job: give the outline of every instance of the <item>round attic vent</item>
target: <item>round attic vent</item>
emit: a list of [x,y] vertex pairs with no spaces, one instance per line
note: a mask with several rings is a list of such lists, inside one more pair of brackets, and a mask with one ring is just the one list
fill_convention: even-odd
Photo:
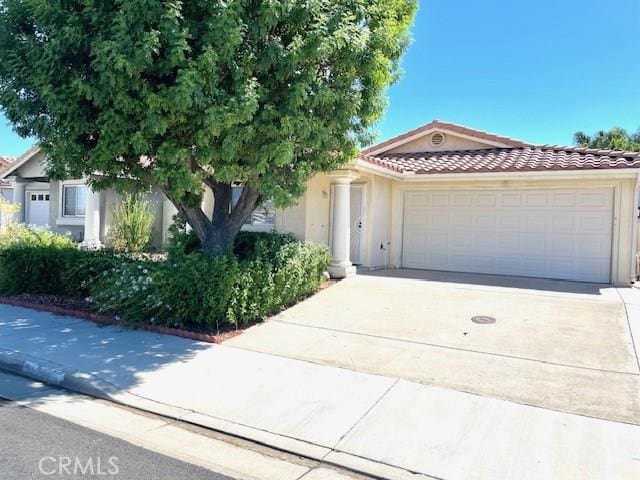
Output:
[[441,146],[445,143],[446,139],[446,137],[443,133],[439,132],[433,133],[430,139],[430,142],[432,146],[437,147]]

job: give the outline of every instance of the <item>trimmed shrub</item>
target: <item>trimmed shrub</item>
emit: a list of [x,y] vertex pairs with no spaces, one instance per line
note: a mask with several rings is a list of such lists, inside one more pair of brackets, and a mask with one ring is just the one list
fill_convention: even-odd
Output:
[[304,298],[318,289],[330,260],[328,249],[324,246],[296,241],[293,236],[270,233],[241,233],[233,253],[206,256],[196,253],[187,255],[175,253],[167,259],[161,258],[155,261],[138,256],[118,254],[110,251],[81,251],[69,238],[39,229],[21,227],[9,235],[0,235],[0,292],[6,294],[33,293],[67,295],[81,298],[89,297],[99,311],[112,314],[130,322],[142,322],[209,332],[261,320]]
[[200,330],[207,330],[220,327],[227,317],[226,313],[238,271],[238,264],[234,257],[227,255],[204,257],[197,255],[187,255],[164,262],[138,262],[124,263],[96,278],[92,284],[91,297],[101,311],[115,313],[128,321],[143,322],[175,327],[188,327]]
[[91,297],[101,311],[116,314],[127,320],[204,331],[210,331],[232,326],[238,327],[264,319],[316,291],[322,282],[324,272],[330,260],[328,249],[324,246],[300,242],[288,235],[257,233],[242,233],[236,246],[242,249],[238,255],[222,254],[209,257],[197,253],[188,255],[174,254],[165,262],[132,262],[107,271],[92,282]]
[[72,259],[77,250],[72,240],[68,237],[54,233],[46,229],[13,224],[0,234],[0,292],[5,294],[36,293],[65,294],[65,286],[61,279],[61,274]]
[[67,296],[83,298],[90,296],[91,292],[91,287],[98,277],[124,264],[129,264],[134,262],[134,260],[126,256],[116,254],[110,250],[96,250],[92,251],[75,249],[75,254],[68,257],[68,262],[64,269],[60,274],[61,282],[64,286],[64,291]]
[[76,244],[69,237],[52,232],[47,229],[14,224],[0,234],[0,292],[6,294],[32,293],[43,294],[65,295],[82,298],[89,294],[89,285],[92,279],[124,262],[131,262],[126,258],[117,255],[110,251],[95,251],[79,250]]

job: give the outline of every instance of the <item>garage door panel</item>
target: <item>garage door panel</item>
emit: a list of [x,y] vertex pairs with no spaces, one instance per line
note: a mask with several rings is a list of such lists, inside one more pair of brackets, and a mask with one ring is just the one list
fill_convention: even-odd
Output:
[[451,225],[459,229],[465,229],[472,225],[474,220],[473,215],[465,212],[461,212],[454,216],[451,220]]
[[523,223],[524,231],[528,231],[534,233],[546,230],[548,217],[541,215],[537,215],[525,214]]
[[576,194],[568,192],[563,193],[554,193],[552,199],[553,197],[553,206],[558,207],[574,207],[576,200]]
[[606,227],[610,223],[610,219],[604,215],[581,215],[580,218],[580,229],[584,231],[592,231],[599,232]]
[[500,196],[500,207],[516,207],[521,206],[522,200],[522,195],[519,193],[501,193]]
[[544,189],[529,191],[508,190],[500,191],[416,192],[408,192],[406,196],[403,244],[403,267],[550,278],[600,282],[608,282],[610,275],[613,195],[613,190],[604,188],[586,192],[579,189]]
[[525,196],[526,206],[530,208],[533,207],[533,208],[546,207],[548,203],[548,193],[526,193]]
[[444,194],[433,194],[431,198],[431,205],[434,207],[446,207],[450,205],[451,197],[451,195],[443,193]]
[[505,213],[499,216],[499,225],[504,228],[516,230],[520,228],[521,222],[521,217],[515,215],[511,215],[507,213]]
[[579,193],[578,195],[579,205],[585,207],[597,207],[606,208],[610,206],[610,197],[602,192],[591,192],[587,193]]
[[552,251],[557,255],[568,256],[572,256],[576,250],[576,246],[577,242],[575,238],[571,236],[565,235],[560,235],[556,236],[552,236],[550,239]]
[[475,245],[476,249],[481,250],[494,250],[496,247],[496,243],[495,234],[487,232],[483,232],[482,234],[475,237]]
[[474,196],[471,194],[454,194],[453,206],[458,207],[469,207],[473,206],[474,201],[473,203]]
[[451,235],[451,247],[454,249],[458,249],[463,250],[472,247],[473,241],[473,237],[468,234],[468,232],[464,232],[454,231]]
[[565,215],[553,215],[551,219],[551,225],[554,231],[566,231],[570,232],[574,231],[576,224],[576,217],[572,214],[567,214]]
[[428,192],[412,192],[407,194],[406,202],[409,207],[421,207],[428,206]]
[[497,201],[495,193],[488,194],[488,193],[477,194],[476,202],[477,206],[482,207],[486,207],[488,206],[493,207],[497,205]]

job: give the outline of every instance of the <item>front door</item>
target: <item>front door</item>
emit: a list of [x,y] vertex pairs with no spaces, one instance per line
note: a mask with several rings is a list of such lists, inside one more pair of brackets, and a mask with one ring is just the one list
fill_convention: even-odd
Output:
[[27,194],[28,204],[28,208],[26,222],[31,225],[44,226],[48,225],[49,221],[49,213],[50,195],[48,191],[28,191]]
[[350,259],[352,263],[357,265],[362,263],[362,248],[364,244],[362,239],[364,215],[363,213],[364,201],[364,185],[353,184],[355,185],[351,185],[350,196]]

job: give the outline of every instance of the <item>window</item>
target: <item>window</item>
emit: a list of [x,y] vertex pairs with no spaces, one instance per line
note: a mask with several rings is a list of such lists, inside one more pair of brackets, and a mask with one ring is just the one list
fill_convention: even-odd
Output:
[[[275,208],[273,200],[270,199],[263,202],[252,214],[244,224],[259,227],[275,227]],[[242,186],[234,186],[232,189],[232,206],[235,206],[241,194],[242,190]]]
[[87,190],[85,185],[63,185],[63,204],[62,215],[65,217],[81,217],[85,215],[85,211]]

